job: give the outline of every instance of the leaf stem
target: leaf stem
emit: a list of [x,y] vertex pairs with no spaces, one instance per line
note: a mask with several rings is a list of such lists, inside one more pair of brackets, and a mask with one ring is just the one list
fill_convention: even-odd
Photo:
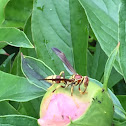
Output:
[[113,50],[108,59],[105,66],[104,75],[104,80],[103,87],[105,90],[106,92],[107,90],[107,86],[109,77],[113,66],[117,55],[119,50],[120,43],[120,41],[114,50]]

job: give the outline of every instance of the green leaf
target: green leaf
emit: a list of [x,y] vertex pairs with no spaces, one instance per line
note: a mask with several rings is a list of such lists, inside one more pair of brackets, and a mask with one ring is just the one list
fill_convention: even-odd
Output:
[[[79,0],[85,11],[89,22],[97,39],[101,46],[101,47],[107,55],[108,56],[109,56],[113,49],[114,49],[118,42],[118,18],[119,20],[118,12],[120,1],[121,0],[114,0],[110,1],[106,0],[99,0],[101,1],[95,0]],[[118,70],[121,74],[122,72],[118,63],[119,62],[115,62],[116,70]]]
[[125,0],[121,0],[121,3],[119,7],[119,29],[118,33],[119,31],[118,35],[120,36],[118,36],[120,44],[120,54],[119,52],[120,56],[120,61],[121,69],[125,80],[126,82],[126,64],[125,66],[126,62],[126,35],[125,37],[126,33],[126,1]]
[[[31,17],[30,15],[29,19],[28,19],[24,29],[24,32],[28,38],[32,43],[34,45],[32,37],[31,24]],[[29,48],[31,49],[27,48],[21,48],[20,50],[24,55],[28,55],[34,57],[38,57],[36,56],[36,52],[35,48]]]
[[33,4],[33,0],[19,0],[21,1],[15,0],[10,0],[7,5],[5,9],[5,19],[2,25],[2,26],[7,27],[17,27],[17,28],[19,27],[22,28],[20,27],[24,28],[24,26],[28,18],[31,14]]
[[18,47],[31,48],[33,48],[33,46],[30,42],[27,37],[24,33],[24,32],[19,30],[15,28],[0,28],[0,42],[5,42],[9,44],[10,45]]
[[1,70],[0,72],[0,86],[1,84],[0,89],[0,101],[9,100],[21,102],[28,101],[44,95],[45,92],[43,90],[28,82],[26,78],[17,76],[2,72]]
[[74,59],[75,64],[75,68],[78,73],[82,75],[87,75],[87,55],[88,39],[88,23],[87,18],[83,9],[78,1],[74,0],[70,0],[69,2],[70,14],[70,18],[71,34],[72,44]]
[[126,121],[121,122],[117,121],[114,121],[114,126],[126,126]]
[[20,103],[20,102],[13,101],[9,101],[10,104],[17,110],[18,110]]
[[[87,62],[86,58],[87,44],[87,38],[88,34],[87,27],[87,22],[85,14],[78,2],[79,1],[70,2],[72,1],[62,1],[52,0],[54,1],[49,0],[45,0],[41,1],[42,0],[38,0],[34,2],[32,20],[32,28],[34,44],[35,46],[38,58],[45,62],[50,68],[55,69],[56,74],[58,74],[63,70],[68,74],[64,67],[62,63],[58,57],[52,52],[51,47],[55,47],[59,49],[66,54],[66,56],[71,64],[77,69],[77,72],[84,74],[86,73],[86,66]],[[75,62],[74,58],[79,60]],[[72,13],[76,13],[76,18],[75,15],[75,14]],[[80,49],[78,51],[77,47],[78,48]],[[83,33],[83,38],[82,36]],[[80,43],[81,40],[81,45]],[[81,59],[81,64],[80,62]]]
[[0,49],[0,54],[7,55],[9,55],[4,49]]
[[9,0],[0,0],[0,26],[4,20],[4,11],[5,7]]
[[126,85],[124,80],[123,78],[120,82],[113,87],[114,90],[116,95],[125,95],[126,91]]
[[101,48],[99,44],[100,43],[97,43],[96,48],[96,50],[93,57],[92,63],[92,67],[90,68],[91,72],[91,76],[90,77],[95,79],[99,81],[101,81],[104,73],[104,69],[106,61],[107,61],[107,57]]
[[107,86],[109,77],[113,66],[114,64],[114,62],[118,53],[119,49],[120,43],[118,43],[117,47],[113,50],[106,63],[104,73],[104,81],[103,86],[104,84],[104,89],[107,90]]
[[93,58],[92,54],[88,51],[87,52],[87,74],[90,78],[91,76],[91,70],[93,62],[92,63],[93,59]]
[[38,126],[37,121],[37,119],[27,116],[17,115],[7,115],[5,116],[1,116],[0,119],[0,125],[3,126],[27,126],[25,125],[30,126]]
[[[89,35],[91,36],[89,37],[89,42],[93,42],[95,40],[96,41],[97,40],[94,34],[94,33],[89,25]],[[90,38],[91,37],[91,38]]]
[[27,21],[24,28],[24,32],[32,43],[33,44],[34,44],[33,41],[31,27],[31,16],[30,16]]
[[11,55],[7,57],[7,58],[0,66],[0,70],[5,72],[10,73],[11,69],[11,61],[14,55],[15,54],[11,54]]
[[[99,82],[103,82],[103,76],[104,72],[105,64],[107,60],[107,56],[106,55],[101,48],[99,44],[100,43],[97,43],[96,48],[96,50],[94,54],[93,59],[89,62],[92,62],[92,66],[89,67],[91,68],[89,68],[91,72],[90,78],[91,77],[95,79],[101,81]],[[113,68],[110,75],[108,82],[108,87],[111,88],[116,84],[122,79],[124,78]]]
[[41,97],[27,102],[24,102],[20,103],[20,106],[18,110],[21,114],[31,116],[35,118],[39,118],[40,105],[41,103],[42,98]]
[[43,62],[37,59],[31,57],[25,56],[22,55],[22,70],[24,74],[28,79],[30,82],[41,88],[46,91],[47,89],[48,88],[49,88],[51,84],[48,83],[42,80],[43,79],[48,76],[56,74],[50,69],[52,68],[50,68]]
[[126,112],[126,95],[117,95],[118,98],[121,103],[121,104],[125,110]]
[[2,42],[0,42],[0,49],[4,48],[7,44],[8,43]]
[[16,58],[15,58],[12,66],[11,73],[12,74],[20,76],[23,76],[23,74],[21,70],[21,57],[20,50],[19,52],[16,56]]
[[123,79],[122,75],[121,75],[113,68],[110,75],[108,82],[108,87],[111,88],[116,84]]
[[0,111],[0,115],[6,115],[15,114],[19,114],[17,110],[11,105],[6,101],[2,101],[1,103],[0,101],[0,106],[1,110]]

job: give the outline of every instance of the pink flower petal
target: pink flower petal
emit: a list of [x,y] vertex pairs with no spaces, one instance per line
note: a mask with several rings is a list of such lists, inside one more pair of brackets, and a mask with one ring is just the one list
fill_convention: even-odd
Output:
[[40,112],[42,116],[38,121],[38,122],[40,125],[41,126],[56,126],[61,125],[59,126],[64,126],[69,123],[70,123],[71,120],[74,120],[80,117],[87,109],[90,104],[89,102],[87,103],[86,103],[82,101],[77,98],[65,95],[66,94],[54,94],[46,100],[43,104],[44,104],[44,108],[42,104],[41,108],[41,112]]

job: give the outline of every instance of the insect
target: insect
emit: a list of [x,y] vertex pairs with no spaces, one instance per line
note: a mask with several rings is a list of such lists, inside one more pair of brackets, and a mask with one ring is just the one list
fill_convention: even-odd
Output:
[[[58,88],[62,87],[63,88],[68,88],[66,87],[71,86],[71,97],[73,94],[74,86],[78,86],[79,91],[81,94],[85,94],[88,86],[89,80],[88,76],[84,76],[80,75],[77,73],[76,72],[71,65],[67,59],[64,53],[60,51],[60,50],[56,48],[52,48],[52,49],[56,54],[62,61],[67,68],[73,75],[68,79],[65,78],[65,74],[63,70],[59,75],[55,75],[49,76],[42,80],[45,80],[53,85],[56,83],[58,84],[59,83],[64,83],[64,86],[60,85],[59,84],[53,92],[55,92]],[[84,87],[84,91],[82,91],[80,87],[82,85],[84,85],[85,89]]]

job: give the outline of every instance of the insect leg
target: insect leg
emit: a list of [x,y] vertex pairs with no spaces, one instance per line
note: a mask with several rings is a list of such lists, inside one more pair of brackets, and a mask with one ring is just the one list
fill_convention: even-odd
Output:
[[79,84],[78,88],[80,93],[82,94],[82,92],[80,86],[83,82],[84,80],[84,76],[81,80],[81,82]]
[[88,86],[89,80],[88,76],[85,76],[84,80],[84,84],[85,88],[83,92],[81,93],[84,94],[85,94]]
[[74,83],[71,87],[71,96],[73,96],[73,95]]
[[[56,74],[54,79],[57,78],[55,79],[60,79],[62,76],[64,80],[65,79],[65,75],[64,71],[61,71],[59,75],[57,76]],[[53,87],[55,83],[51,83],[53,84],[48,88],[48,90],[52,88]],[[52,79],[53,79],[53,78],[52,77]],[[58,83],[59,83],[59,82],[58,81]]]
[[84,84],[86,88],[87,87],[89,82],[89,80],[88,76],[85,76],[84,80]]
[[65,72],[63,71],[61,71],[59,75],[61,77],[65,78]]
[[86,86],[83,92],[80,93],[83,94],[88,93],[86,92],[87,88]]
[[[61,71],[59,75],[60,77],[64,77],[62,78],[65,79],[65,72],[63,71]],[[66,82],[64,79],[63,83],[66,84],[67,84],[67,80]]]
[[61,88],[59,87],[65,88],[65,86],[59,85],[51,92],[53,93],[59,88]]
[[54,86],[54,82],[48,89],[48,90],[52,88]]
[[74,82],[66,82],[65,84],[65,88],[66,88],[72,84]]
[[68,85],[71,85],[71,96],[73,96],[73,92],[74,86],[76,86],[78,82],[79,81],[75,81],[70,84]]

